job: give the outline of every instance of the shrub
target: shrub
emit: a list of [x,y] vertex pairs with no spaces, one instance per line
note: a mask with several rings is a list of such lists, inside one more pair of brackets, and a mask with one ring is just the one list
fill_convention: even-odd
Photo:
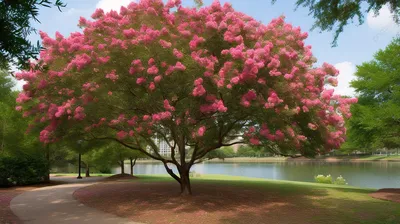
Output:
[[0,156],[0,187],[5,187],[19,185],[26,185],[39,183],[44,181],[48,173],[48,167],[47,162],[44,158],[40,157],[33,157],[24,155],[16,157],[6,156]]
[[314,177],[315,181],[315,182],[319,183],[328,184],[345,185],[347,185],[348,184],[344,178],[340,175],[339,178],[338,176],[334,182],[333,179],[331,175],[323,176],[325,175],[318,175]]
[[190,177],[202,177],[202,174],[198,173],[194,172],[196,171],[191,171],[189,174]]
[[314,178],[317,183],[330,184],[332,184],[333,183],[331,175],[323,176],[325,175],[318,175]]
[[334,182],[334,184],[339,185],[347,185],[348,184],[344,178],[340,175],[339,178],[338,176]]

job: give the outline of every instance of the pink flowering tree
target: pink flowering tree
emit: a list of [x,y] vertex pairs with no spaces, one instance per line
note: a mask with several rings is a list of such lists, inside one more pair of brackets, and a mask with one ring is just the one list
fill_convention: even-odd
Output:
[[[200,161],[209,152],[224,146],[245,143],[267,148],[276,154],[313,156],[339,147],[345,140],[344,117],[350,117],[349,106],[357,99],[342,98],[327,86],[337,84],[338,71],[331,65],[324,63],[322,67],[314,67],[315,59],[311,52],[311,47],[304,44],[307,34],[278,18],[267,25],[262,24],[251,17],[236,11],[228,4],[221,6],[217,0],[210,7],[188,8],[181,6],[180,0],[170,1],[165,4],[160,0],[143,0],[121,8],[120,13],[113,11],[105,14],[102,9],[97,9],[90,20],[81,17],[79,24],[83,32],[72,33],[68,38],[56,33],[55,40],[41,32],[44,49],[40,54],[40,59],[27,70],[15,75],[27,82],[17,100],[20,105],[17,109],[24,111],[24,116],[35,116],[34,126],[41,127],[40,140],[46,144],[75,136],[87,140],[99,139],[113,141],[133,150],[137,150],[156,160],[163,162],[168,173],[180,184],[182,193],[191,193],[189,171],[193,164]],[[164,139],[171,149],[171,156],[161,156],[155,139]],[[173,169],[173,165],[178,169],[176,174]]]

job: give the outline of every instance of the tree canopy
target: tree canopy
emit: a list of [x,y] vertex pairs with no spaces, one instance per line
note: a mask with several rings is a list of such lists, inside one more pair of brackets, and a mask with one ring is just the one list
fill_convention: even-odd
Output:
[[[345,0],[296,0],[296,7],[304,7],[309,8],[309,14],[315,18],[315,22],[312,29],[318,28],[322,31],[329,31],[334,30],[335,32],[332,44],[333,46],[337,45],[338,36],[343,32],[345,26],[352,22],[356,18],[359,24],[363,24],[365,19],[365,15],[371,11],[378,15],[380,9],[386,5],[388,5],[390,10],[393,14],[393,19],[396,23],[400,23],[400,0],[351,0],[353,1]],[[366,10],[363,9],[363,3],[367,6]],[[273,3],[278,0],[272,0]]]
[[349,135],[350,143],[356,146],[364,148],[396,148],[400,147],[400,129],[399,125],[400,121],[400,60],[400,38],[396,38],[384,49],[377,52],[372,61],[364,63],[357,67],[356,78],[350,85],[356,90],[359,97],[359,103],[351,107],[351,112],[358,115],[349,120]]
[[[324,88],[330,85],[336,85],[338,72],[332,65],[324,63],[322,67],[315,67],[311,47],[304,44],[307,34],[287,23],[280,17],[265,25],[242,13],[235,11],[228,2],[222,6],[217,0],[210,6],[198,8],[186,8],[177,0],[164,3],[160,0],[143,0],[138,3],[133,2],[127,7],[121,7],[120,13],[113,11],[105,14],[102,9],[97,9],[92,16],[93,20],[81,18],[79,24],[84,30],[65,38],[58,33],[52,38],[45,33],[40,33],[46,49],[40,52],[40,60],[28,70],[17,73],[15,77],[28,81],[17,100],[20,105],[17,109],[35,118],[34,126],[43,127],[39,137],[42,142],[49,143],[78,135],[83,139],[111,140],[131,149],[140,151],[151,158],[162,161],[169,174],[180,183],[182,192],[190,192],[189,170],[192,165],[201,160],[206,154],[223,146],[245,143],[262,146],[277,154],[300,154],[311,157],[341,146],[345,137],[344,117],[350,117],[350,104],[358,101],[333,94],[335,90]],[[168,145],[172,153],[168,156],[162,156],[155,139],[163,139]],[[179,176],[172,171],[170,165],[178,167]]]
[[0,68],[5,69],[9,68],[9,63],[14,63],[15,61],[20,68],[25,67],[30,64],[27,61],[31,58],[35,58],[40,49],[39,43],[33,45],[28,39],[28,35],[36,30],[31,25],[32,19],[38,22],[39,7],[50,7],[54,6],[60,9],[66,5],[60,0],[0,0]]

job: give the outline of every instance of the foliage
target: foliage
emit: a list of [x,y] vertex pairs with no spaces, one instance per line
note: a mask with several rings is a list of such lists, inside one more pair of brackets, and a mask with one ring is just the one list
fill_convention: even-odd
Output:
[[400,126],[398,125],[400,121],[400,86],[397,84],[400,83],[400,65],[399,61],[400,43],[400,39],[398,38],[393,40],[391,44],[384,49],[377,52],[372,61],[363,63],[362,65],[358,66],[355,74],[356,79],[351,82],[351,86],[355,89],[359,97],[359,103],[351,107],[351,112],[358,115],[349,120],[348,124],[349,128],[349,143],[356,147],[369,149],[384,148],[392,149],[400,147]]
[[48,172],[48,168],[46,160],[43,156],[29,156],[25,155],[15,156],[5,156],[2,154],[0,154],[0,187],[10,186],[17,185],[26,185],[39,183],[44,181],[46,176]]
[[[301,6],[304,7],[309,8],[309,14],[313,16],[316,20],[313,26],[313,29],[318,28],[323,31],[328,31],[335,30],[334,40],[331,45],[336,46],[339,35],[343,32],[344,28],[348,23],[352,23],[355,18],[357,18],[360,25],[364,23],[365,15],[372,11],[375,15],[379,15],[379,10],[386,5],[388,5],[390,10],[393,14],[393,18],[396,23],[400,22],[400,0],[382,0],[378,1],[374,0],[357,0],[353,1],[345,0],[296,0],[296,8]],[[365,3],[367,4],[367,8],[364,12],[363,5]],[[278,0],[272,0],[273,3]]]
[[6,98],[9,98],[11,93],[11,89],[14,85],[13,81],[11,79],[4,70],[0,69],[0,102],[2,102],[6,100]]
[[328,184],[343,185],[347,185],[347,183],[346,181],[341,175],[334,180],[333,179],[331,175],[323,176],[325,175],[318,175],[314,177],[315,181],[315,182],[319,183]]
[[232,147],[222,147],[219,149],[208,152],[205,158],[210,159],[218,158],[219,159],[231,158],[235,156],[235,155],[234,151]]
[[318,175],[314,177],[315,181],[318,183],[328,184],[332,184],[333,182],[331,175],[323,176],[325,175]]
[[334,182],[334,184],[339,185],[347,185],[347,183],[345,179],[340,175],[339,178],[338,176]]
[[[31,65],[31,70],[18,73],[16,77],[28,82],[17,100],[25,113],[35,117],[34,126],[46,125],[40,133],[41,142],[49,143],[78,136],[88,141],[95,139],[114,141],[130,149],[137,150],[154,159],[162,161],[170,174],[187,189],[190,167],[208,153],[221,147],[244,143],[261,146],[277,154],[302,154],[309,157],[337,148],[344,142],[345,131],[343,117],[350,117],[349,106],[357,100],[333,95],[334,89],[324,89],[327,84],[337,85],[338,70],[325,62],[321,68],[313,67],[315,60],[309,47],[303,43],[308,34],[285,23],[283,18],[274,19],[270,24],[264,25],[244,14],[236,11],[227,3],[222,6],[216,0],[212,5],[198,9],[182,7],[179,1],[169,1],[165,4],[160,0],[143,0],[138,3],[133,2],[126,8],[122,6],[120,14],[114,11],[105,14],[100,8],[92,15],[93,21],[81,18],[79,25],[84,28],[83,33],[74,33],[65,38],[57,32],[54,40],[46,34],[40,33],[46,50],[42,51],[37,65]],[[165,157],[159,154],[160,150],[154,139],[163,139],[172,151],[171,156]],[[179,168],[179,177],[168,168],[167,162]]]
[[0,0],[0,68],[7,69],[9,64],[17,60],[17,64],[22,68],[28,66],[27,61],[31,58],[35,58],[40,49],[39,42],[35,47],[27,38],[30,33],[37,31],[31,26],[31,19],[40,22],[37,18],[39,12],[39,7],[49,7],[56,6],[60,11],[61,7],[65,7],[61,0],[54,0],[54,4],[52,0],[28,0],[24,1],[16,0]]

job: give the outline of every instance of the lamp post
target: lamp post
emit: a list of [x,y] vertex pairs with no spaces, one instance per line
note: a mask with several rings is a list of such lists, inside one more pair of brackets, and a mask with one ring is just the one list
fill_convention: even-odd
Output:
[[80,152],[82,140],[78,140],[77,142],[79,149],[78,165],[78,175],[77,179],[82,179],[81,174],[81,154]]

